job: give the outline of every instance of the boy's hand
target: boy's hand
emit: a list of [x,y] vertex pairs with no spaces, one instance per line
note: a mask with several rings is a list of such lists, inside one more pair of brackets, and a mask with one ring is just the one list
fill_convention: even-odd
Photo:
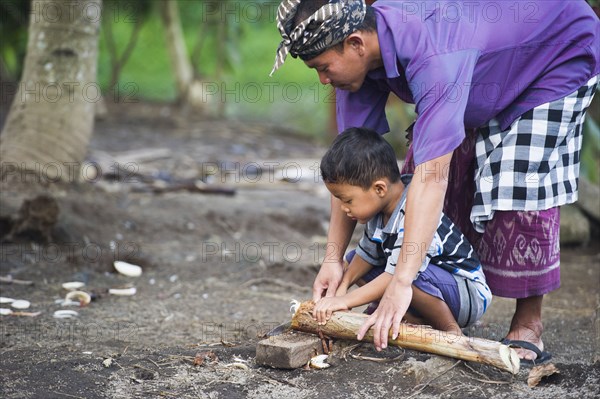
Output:
[[327,321],[331,318],[332,312],[340,310],[348,310],[348,307],[345,302],[343,297],[326,297],[322,298],[317,302],[313,311],[313,318],[317,321],[319,325],[325,325]]

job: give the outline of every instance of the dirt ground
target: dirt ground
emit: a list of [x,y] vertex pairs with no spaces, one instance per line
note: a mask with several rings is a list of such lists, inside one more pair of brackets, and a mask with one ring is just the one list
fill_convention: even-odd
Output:
[[[127,163],[113,179],[106,178],[109,171],[96,167],[97,177],[87,174],[90,181],[40,189],[56,198],[60,213],[49,242],[36,244],[22,237],[1,243],[0,275],[33,281],[34,285],[0,284],[1,296],[32,301],[29,312],[42,312],[36,317],[1,316],[0,321],[0,398],[245,398],[390,397],[429,398],[592,398],[600,392],[599,248],[564,248],[562,255],[562,287],[545,298],[545,343],[559,372],[543,380],[536,388],[527,387],[527,368],[514,377],[486,366],[395,348],[377,354],[369,343],[357,347],[344,358],[338,353],[327,370],[275,370],[255,364],[255,345],[266,331],[290,318],[289,300],[310,298],[310,287],[323,257],[328,215],[328,194],[315,176],[324,147],[279,127],[266,124],[218,121],[176,122],[169,107],[139,105],[113,110],[96,124],[89,159],[126,160],[130,150],[161,149],[161,156]],[[515,301],[497,298],[479,325],[468,334],[499,341],[507,331]],[[94,299],[88,307],[68,307],[79,312],[78,318],[53,319],[54,311],[65,308],[56,302],[66,295],[60,284],[69,281],[83,281]],[[215,187],[235,189],[235,195],[209,194],[181,190],[156,194],[136,173],[154,177],[154,188],[167,186],[176,179],[203,179]],[[2,221],[13,220],[24,197],[31,198],[41,190],[2,182]],[[124,259],[144,267],[141,277],[127,277],[114,272],[113,260]],[[134,286],[138,293],[130,297],[107,295],[107,288]],[[386,361],[376,362],[364,358],[378,357]]]

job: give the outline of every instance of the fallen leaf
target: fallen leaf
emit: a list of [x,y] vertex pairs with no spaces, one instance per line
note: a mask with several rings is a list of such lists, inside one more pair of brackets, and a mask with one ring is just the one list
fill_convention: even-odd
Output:
[[201,353],[197,353],[195,356],[193,363],[194,366],[201,366],[204,362],[205,358]]
[[529,387],[536,387],[543,378],[560,372],[553,363],[547,363],[549,364],[540,365],[533,367],[529,374],[527,381]]
[[198,352],[195,356],[193,364],[195,366],[202,366],[206,360],[211,361],[209,362],[214,362],[218,361],[218,358],[216,354],[212,351],[205,351],[201,352]]

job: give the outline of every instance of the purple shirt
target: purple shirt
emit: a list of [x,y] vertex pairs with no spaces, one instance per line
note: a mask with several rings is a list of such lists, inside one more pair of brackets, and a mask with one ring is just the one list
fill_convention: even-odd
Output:
[[464,128],[477,128],[496,117],[503,130],[525,112],[537,106],[563,97],[578,89],[594,76],[600,74],[600,22],[589,5],[583,0],[539,1],[379,1],[373,5],[377,18],[377,30],[384,67],[369,72],[363,86],[355,93],[337,89],[337,119],[339,132],[349,127],[364,126],[385,134],[390,129],[385,114],[385,105],[390,91],[406,102],[415,104],[418,117],[413,130],[414,163],[419,164],[453,151],[465,137]]

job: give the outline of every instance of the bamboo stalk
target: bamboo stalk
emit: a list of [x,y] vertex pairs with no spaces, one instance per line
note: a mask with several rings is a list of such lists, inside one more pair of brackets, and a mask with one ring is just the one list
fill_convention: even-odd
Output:
[[[388,344],[409,349],[490,365],[513,374],[517,374],[520,366],[520,360],[515,350],[498,342],[480,338],[461,336],[449,332],[436,330],[428,326],[401,323],[399,335],[395,340],[391,338],[391,331]],[[357,331],[368,317],[367,315],[354,312],[334,312],[330,320],[325,325],[319,326],[312,316],[314,302],[309,301],[301,303],[291,320],[291,329],[316,334],[320,332],[331,337],[352,340],[356,340]],[[372,327],[362,340],[373,343],[373,332]]]

